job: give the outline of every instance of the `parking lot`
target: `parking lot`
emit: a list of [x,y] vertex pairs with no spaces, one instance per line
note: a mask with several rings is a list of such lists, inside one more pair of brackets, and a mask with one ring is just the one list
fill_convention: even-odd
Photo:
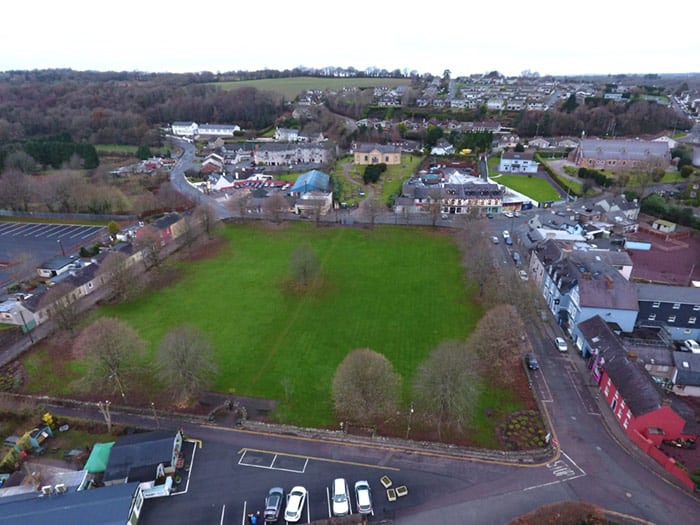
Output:
[[37,265],[56,256],[77,254],[82,246],[87,247],[102,239],[107,229],[103,226],[95,226],[18,222],[0,222],[0,284],[4,283],[10,279],[11,273],[10,267],[25,254],[29,255]]

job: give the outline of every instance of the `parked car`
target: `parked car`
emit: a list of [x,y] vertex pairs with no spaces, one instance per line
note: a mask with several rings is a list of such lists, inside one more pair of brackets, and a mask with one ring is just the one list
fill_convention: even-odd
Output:
[[520,217],[520,212],[518,211],[514,211],[514,217]]
[[510,218],[514,217],[514,215],[512,211],[505,211],[503,214],[505,217]]
[[694,353],[700,353],[700,345],[697,341],[690,339],[683,341],[683,350],[686,351]]
[[524,270],[520,270],[518,273],[519,276],[521,280],[526,281],[530,280],[529,279],[529,277],[526,271]]
[[517,252],[513,252],[512,255],[513,260],[516,265],[519,265],[521,262],[521,257],[519,253]]
[[496,236],[492,236],[491,239],[494,244],[499,244],[499,238]]
[[568,350],[568,346],[565,340],[561,337],[556,337],[555,340],[555,345],[558,351],[561,352],[567,352]]
[[301,519],[307,495],[307,490],[302,486],[294,486],[289,493],[284,515],[284,519],[288,522],[297,522]]
[[511,245],[513,244],[512,238],[511,237],[507,237],[506,239],[505,237],[505,244],[510,246]]
[[504,230],[502,234],[504,239],[508,239],[510,236],[509,232],[508,230]]
[[356,482],[354,486],[355,492],[355,497],[357,505],[357,512],[360,514],[369,514],[373,513],[371,490],[369,483],[365,480],[361,480]]
[[281,510],[282,502],[284,498],[284,490],[280,487],[274,487],[269,490],[267,497],[265,499],[264,518],[265,522],[274,522],[278,521]]
[[347,483],[344,478],[338,478],[333,481],[331,498],[332,500],[332,511],[334,516],[344,516],[350,513],[350,506],[349,493]]
[[539,365],[537,360],[534,354],[532,353],[527,353],[525,357],[525,360],[527,365],[530,370],[537,370],[539,369]]

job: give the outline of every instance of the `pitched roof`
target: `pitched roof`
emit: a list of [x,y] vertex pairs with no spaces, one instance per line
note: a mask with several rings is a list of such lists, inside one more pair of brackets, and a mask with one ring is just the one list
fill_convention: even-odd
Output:
[[696,354],[688,352],[681,352],[677,351],[673,353],[673,358],[676,370],[675,381],[674,381],[676,385],[688,386],[700,386],[700,354]]
[[126,478],[130,480],[149,481],[155,478],[155,469],[159,463],[170,464],[172,460],[173,450],[176,433],[169,430],[161,430],[152,432],[138,433],[119,437],[112,447],[104,478],[104,482]]
[[377,150],[383,153],[401,153],[401,148],[397,146],[389,144],[365,143],[361,143],[356,146],[355,151],[357,153],[368,153]]
[[128,521],[133,498],[139,484],[135,483],[120,484],[89,490],[55,493],[49,496],[42,496],[35,492],[12,497],[0,498],[0,524],[45,525],[73,525],[78,523],[106,525],[122,525]]
[[653,157],[659,157],[664,158],[668,157],[668,147],[665,143],[641,140],[633,140],[615,139],[611,140],[589,139],[583,139],[580,143],[580,149],[583,157],[604,160],[610,159],[629,160],[644,160]]
[[640,301],[655,301],[700,305],[700,288],[696,287],[676,286],[668,285],[637,283],[637,293]]
[[290,190],[291,193],[297,192],[320,191],[327,192],[329,188],[330,178],[327,174],[318,170],[312,170],[300,175]]
[[593,350],[597,350],[599,355],[604,359],[603,367],[633,414],[637,417],[653,411],[661,407],[663,398],[659,389],[640,361],[630,361],[626,351],[616,336],[602,318],[597,315],[578,324],[578,328]]

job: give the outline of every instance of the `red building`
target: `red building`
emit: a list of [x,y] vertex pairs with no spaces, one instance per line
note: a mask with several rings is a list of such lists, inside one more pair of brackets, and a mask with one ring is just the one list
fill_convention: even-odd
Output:
[[648,373],[641,362],[631,358],[616,335],[600,316],[595,316],[577,325],[584,339],[583,345],[590,354],[589,368],[598,383],[603,396],[619,423],[633,442],[691,488],[694,486],[685,471],[677,466],[674,460],[663,453],[659,448],[663,441],[681,439],[697,439],[698,427],[693,409],[675,396],[665,394]]

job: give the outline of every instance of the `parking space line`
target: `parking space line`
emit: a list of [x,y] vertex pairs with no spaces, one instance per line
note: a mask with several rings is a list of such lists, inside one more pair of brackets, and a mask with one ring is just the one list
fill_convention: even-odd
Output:
[[[265,454],[279,455],[284,457],[288,457],[301,459],[305,459],[304,470],[305,470],[309,460],[314,460],[324,462],[334,463],[353,466],[357,466],[369,468],[399,472],[400,468],[384,466],[383,465],[369,464],[358,462],[333,459],[284,453],[280,454],[276,452],[257,449],[244,448],[239,450],[239,453],[254,452]],[[277,470],[284,470],[280,468]]]

